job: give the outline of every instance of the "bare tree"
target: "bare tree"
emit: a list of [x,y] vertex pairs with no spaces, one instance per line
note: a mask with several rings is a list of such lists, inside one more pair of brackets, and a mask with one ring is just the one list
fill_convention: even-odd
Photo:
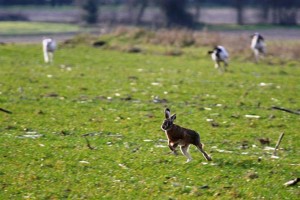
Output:
[[300,5],[300,4],[299,0],[287,0],[281,1],[283,0],[273,0],[271,5],[272,9],[272,22],[273,24],[286,25],[296,25],[297,23],[297,16]]
[[239,25],[243,25],[244,23],[243,15],[244,9],[244,2],[243,2],[240,0],[235,0],[235,6],[237,14],[237,24]]
[[269,15],[271,8],[271,2],[269,2],[273,0],[260,0],[260,8],[259,6],[260,12],[260,16],[261,22],[266,23],[270,22],[269,21]]
[[148,0],[127,0],[127,4],[129,16],[129,20],[132,24],[132,22],[137,25],[138,24],[140,24],[142,20],[142,18],[146,9],[148,5]]
[[98,22],[99,8],[99,4],[98,0],[76,0],[76,5],[80,6],[83,11],[83,16],[82,16],[84,21],[89,24],[96,24]]
[[202,4],[203,0],[195,0],[195,6],[196,12],[194,18],[197,22],[201,16],[201,2]]
[[141,20],[148,5],[148,0],[141,0],[139,1],[141,5],[140,4],[140,8],[136,18],[135,24],[140,24],[141,22]]
[[194,25],[194,21],[192,15],[186,11],[188,0],[157,0],[158,3],[160,7],[166,18],[166,26],[169,27],[179,26],[188,27],[193,27]]
[[296,25],[297,23],[298,12],[300,7],[300,1],[298,0],[257,0],[255,1],[259,6],[259,7],[261,14],[261,20],[264,24],[265,23],[271,22],[272,24],[283,25]]

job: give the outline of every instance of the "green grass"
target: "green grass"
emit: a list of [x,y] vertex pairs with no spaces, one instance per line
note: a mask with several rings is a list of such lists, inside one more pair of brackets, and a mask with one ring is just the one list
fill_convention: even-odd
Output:
[[55,23],[35,22],[17,22],[3,21],[5,22],[0,22],[0,34],[3,35],[13,35],[34,34],[39,34],[69,32],[78,32],[81,28],[77,25],[67,24]]
[[206,25],[207,30],[214,31],[228,31],[233,30],[231,31],[237,30],[241,30],[246,31],[244,30],[253,31],[265,30],[280,29],[284,30],[295,29],[299,29],[299,26],[281,26],[277,25],[261,24],[240,25],[232,24],[219,24],[217,25]]
[[[288,188],[283,186],[286,181],[299,176],[300,151],[299,116],[270,109],[272,105],[280,106],[295,110],[299,109],[300,69],[298,64],[290,66],[271,66],[264,63],[256,64],[247,61],[231,60],[229,72],[220,75],[214,68],[211,60],[206,54],[206,49],[185,48],[183,56],[173,57],[153,52],[154,46],[150,53],[131,54],[113,50],[80,46],[59,48],[55,55],[55,63],[48,65],[43,63],[40,45],[18,45],[8,44],[0,47],[0,107],[12,111],[11,115],[0,112],[0,199],[200,199],[297,199],[300,193],[298,186]],[[166,106],[177,113],[176,124],[199,131],[207,152],[213,157],[213,162],[207,164],[201,154],[192,146],[190,152],[194,160],[185,165],[186,158],[181,155],[176,157],[170,154],[164,133],[160,128],[164,116],[163,111]],[[271,142],[270,146],[274,147],[281,132],[286,132],[278,153],[279,159],[272,159],[270,153],[264,150],[258,141],[259,138],[270,138]],[[92,133],[88,138],[94,150],[89,149],[82,134]],[[29,134],[42,134],[38,139],[23,138]],[[246,114],[259,115],[260,119],[247,119]],[[166,100],[166,103],[153,103],[155,97]],[[214,127],[206,119],[212,119],[220,126]],[[239,148],[243,143],[247,143],[249,148],[243,149]],[[261,87],[261,83],[271,83]],[[163,48],[158,47],[160,53]]]

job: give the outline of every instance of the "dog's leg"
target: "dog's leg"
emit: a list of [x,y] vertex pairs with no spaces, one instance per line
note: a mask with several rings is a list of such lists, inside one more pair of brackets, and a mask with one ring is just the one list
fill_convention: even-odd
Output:
[[228,61],[226,60],[224,60],[224,71],[227,71],[228,63]]
[[259,56],[260,58],[259,50],[257,49],[254,50],[255,62],[258,63],[259,61]]
[[189,146],[190,145],[186,145],[184,146],[180,146],[181,151],[183,154],[184,155],[188,158],[187,162],[189,162],[193,159],[192,158],[188,152]]
[[197,145],[198,150],[201,152],[207,161],[212,161],[211,157],[204,151],[201,143],[198,144],[200,145]]
[[220,65],[220,63],[221,62],[217,61],[215,63],[215,68],[218,69],[219,69]]
[[53,52],[48,52],[49,62],[52,63],[53,61]]
[[261,59],[265,59],[265,54],[266,56],[265,49],[263,48],[261,48],[259,52],[261,53],[259,54]]

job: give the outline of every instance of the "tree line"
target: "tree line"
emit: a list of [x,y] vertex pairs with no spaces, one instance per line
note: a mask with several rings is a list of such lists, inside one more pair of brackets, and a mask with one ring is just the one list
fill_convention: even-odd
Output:
[[[138,14],[134,20],[135,25],[140,23],[146,9],[150,6],[154,6],[159,7],[165,17],[166,21],[165,25],[168,27],[180,26],[193,27],[198,23],[196,19],[198,19],[202,8],[214,6],[221,7],[230,7],[235,9],[236,13],[236,23],[241,25],[245,23],[245,10],[250,7],[258,10],[260,14],[261,23],[281,25],[297,25],[298,12],[300,8],[300,0],[0,0],[0,6],[21,5],[47,5],[54,6],[71,5],[79,6],[86,11],[85,20],[89,23],[97,23],[97,17],[103,5],[124,5],[129,7],[129,10],[138,10]],[[196,10],[196,12],[191,12],[191,10]]]
[[6,6],[17,5],[45,5],[58,6],[67,5],[71,5],[73,4],[73,0],[0,0],[0,5]]

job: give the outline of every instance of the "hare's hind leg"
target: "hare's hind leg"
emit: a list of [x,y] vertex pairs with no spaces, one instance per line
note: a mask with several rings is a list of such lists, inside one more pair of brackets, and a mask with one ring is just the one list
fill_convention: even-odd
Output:
[[181,151],[183,154],[184,155],[188,158],[187,161],[188,162],[189,162],[193,159],[192,158],[188,152],[189,146],[190,145],[186,145],[184,146],[180,146]]
[[203,155],[207,161],[212,161],[211,157],[203,150],[203,146],[200,142],[197,146],[198,149]]

